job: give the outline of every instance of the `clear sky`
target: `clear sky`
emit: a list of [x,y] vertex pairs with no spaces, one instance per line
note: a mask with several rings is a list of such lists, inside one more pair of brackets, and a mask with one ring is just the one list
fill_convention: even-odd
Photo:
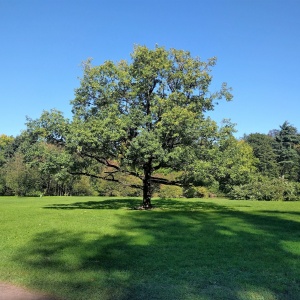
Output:
[[135,44],[145,45],[152,49],[156,44],[170,48],[189,50],[195,56],[199,56],[204,60],[215,55],[219,59],[213,71],[213,81],[212,90],[217,90],[225,80],[233,89],[234,98],[232,102],[220,103],[211,114],[212,118],[218,122],[225,118],[237,124],[238,137],[254,132],[267,133],[272,129],[277,129],[287,120],[300,131],[300,0],[0,0],[0,102],[1,106],[0,125],[0,134],[17,135],[25,128],[26,116],[35,119],[41,115],[42,111],[54,108],[63,111],[66,117],[71,118],[70,100],[74,98],[74,89],[79,86],[79,78],[82,74],[81,63],[91,56],[94,64],[100,64],[107,60],[117,61],[129,58]]

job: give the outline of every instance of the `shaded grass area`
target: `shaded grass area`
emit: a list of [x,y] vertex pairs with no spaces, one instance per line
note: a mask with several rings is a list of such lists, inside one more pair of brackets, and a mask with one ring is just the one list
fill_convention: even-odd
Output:
[[177,200],[155,200],[156,209],[151,211],[136,211],[129,209],[140,204],[140,199],[110,198],[94,198],[47,197],[40,199],[0,198],[1,211],[0,280],[13,282],[55,294],[64,299],[201,299],[300,299],[300,203],[234,201],[213,199]]

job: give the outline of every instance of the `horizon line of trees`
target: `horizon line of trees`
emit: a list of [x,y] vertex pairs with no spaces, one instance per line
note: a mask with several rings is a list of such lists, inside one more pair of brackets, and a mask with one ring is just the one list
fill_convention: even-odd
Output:
[[[223,127],[217,129],[220,138],[214,140],[213,147],[204,145],[202,149],[202,159],[194,163],[194,168],[187,173],[182,170],[173,171],[166,169],[161,169],[157,175],[172,181],[182,179],[183,185],[170,185],[156,184],[154,188],[154,197],[168,198],[191,197],[208,197],[225,196],[235,199],[278,200],[300,200],[300,134],[296,128],[286,121],[277,129],[270,130],[268,134],[252,133],[238,139],[234,137],[234,125],[227,121]],[[76,175],[69,171],[71,157],[60,143],[36,139],[33,128],[36,124],[37,120],[28,119],[27,129],[16,137],[0,134],[0,195],[33,196],[47,195],[54,196],[70,195],[131,196],[137,197],[142,195],[142,189],[138,187],[138,180],[130,175],[118,175],[117,180],[110,180],[104,176],[109,172],[109,167],[99,169],[99,174],[103,175],[103,179],[90,176]],[[45,112],[38,121],[54,121],[62,117],[62,113],[55,110]]]

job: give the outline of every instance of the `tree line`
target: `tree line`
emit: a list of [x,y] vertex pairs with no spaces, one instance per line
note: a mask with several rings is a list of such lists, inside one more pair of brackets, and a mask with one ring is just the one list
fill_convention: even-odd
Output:
[[130,62],[122,61],[115,63],[109,60],[99,66],[93,66],[91,61],[85,62],[79,88],[75,89],[75,97],[72,103],[73,116],[71,120],[66,119],[61,112],[56,110],[46,111],[36,120],[27,118],[26,129],[18,137],[0,136],[0,195],[90,195],[139,196],[143,197],[142,208],[152,208],[151,200],[153,196],[166,197],[200,197],[225,195],[235,199],[282,200],[297,200],[300,195],[299,181],[300,177],[299,160],[300,150],[300,140],[298,130],[286,121],[278,130],[273,130],[268,134],[253,133],[239,140],[234,137],[234,124],[227,120],[220,127],[208,116],[208,112],[214,109],[218,101],[232,99],[231,89],[224,82],[218,91],[210,91],[210,85],[212,80],[211,71],[217,61],[214,57],[205,61],[191,55],[188,51],[172,49],[156,46],[153,50],[143,46],[135,46]]

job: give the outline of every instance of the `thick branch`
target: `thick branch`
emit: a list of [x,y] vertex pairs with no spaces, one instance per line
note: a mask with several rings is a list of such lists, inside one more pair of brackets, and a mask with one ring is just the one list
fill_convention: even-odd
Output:
[[89,172],[68,172],[72,175],[77,175],[86,176],[90,177],[104,180],[114,182],[121,184],[125,186],[128,186],[134,188],[142,189],[142,187],[141,185],[131,184],[126,183],[114,178],[114,177],[111,173],[106,176],[102,176],[88,173]]
[[142,179],[140,175],[136,172],[129,171],[127,170],[123,170],[117,165],[102,157],[98,157],[87,153],[82,153],[84,152],[80,153],[81,156],[85,156],[96,160],[98,162],[108,167],[110,167],[121,173],[122,173],[134,176],[140,178],[138,179]]
[[[122,168],[116,164],[115,164],[111,162],[107,159],[102,157],[98,157],[87,153],[81,152],[80,155],[83,156],[90,157],[88,158],[94,159],[101,164],[114,169],[116,171],[107,171],[106,173],[111,175],[116,173],[119,172],[121,173],[130,175],[138,178],[141,180],[143,179],[141,175],[139,173],[131,171],[126,170],[122,170]],[[101,178],[97,175],[92,175],[92,177]],[[86,174],[81,174],[84,175]]]
[[182,186],[182,183],[179,181],[170,180],[163,178],[155,177],[151,177],[151,181],[154,183],[169,185]]
[[[106,159],[102,157],[98,157],[87,153],[80,153],[80,155],[88,157],[94,159],[98,162],[108,167],[110,167],[114,169],[114,171],[108,171],[104,172],[108,175],[104,176],[103,176],[92,174],[85,172],[70,172],[70,174],[75,175],[82,175],[100,179],[110,181],[116,182],[121,184],[135,188],[142,188],[142,186],[133,184],[128,184],[121,181],[117,179],[115,179],[114,174],[118,173],[119,172],[125,174],[131,175],[140,179],[140,180],[144,180],[142,176],[136,172],[129,171],[125,170],[123,170],[117,165],[112,163]],[[151,182],[159,184],[178,186],[182,186],[182,183],[180,181],[170,180],[163,178],[151,176]],[[156,170],[162,167],[162,164],[160,164],[153,168],[153,170]]]
[[103,157],[98,157],[94,155],[83,152],[79,152],[80,156],[85,157],[83,156],[88,157],[94,159],[98,162],[106,166],[111,167],[116,169],[120,169],[119,168],[118,166],[111,163],[106,159]]

